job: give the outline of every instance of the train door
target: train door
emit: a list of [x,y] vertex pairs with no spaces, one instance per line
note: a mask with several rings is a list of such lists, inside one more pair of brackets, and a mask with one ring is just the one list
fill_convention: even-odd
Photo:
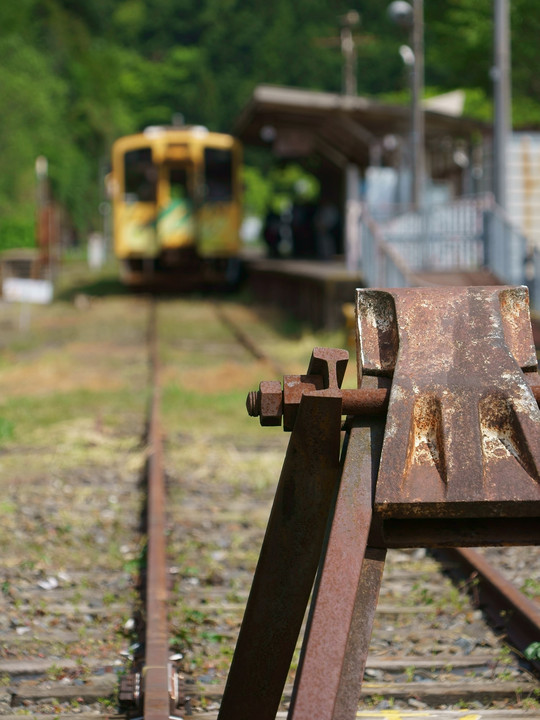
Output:
[[157,224],[158,241],[163,250],[188,246],[193,244],[195,231],[193,193],[193,168],[191,163],[182,163],[175,162],[162,164],[160,172],[160,189],[159,208]]
[[237,253],[239,246],[239,228],[240,214],[236,173],[237,158],[233,155],[233,149],[225,148],[204,147],[203,189],[201,203],[198,213],[198,249],[201,256],[206,257],[227,257]]
[[158,250],[155,225],[156,215],[157,187],[157,171],[152,159],[152,151],[150,147],[145,147],[125,152],[123,159],[123,185],[120,189],[120,201],[117,208],[119,217],[116,223],[118,228],[117,253],[120,257],[155,257]]

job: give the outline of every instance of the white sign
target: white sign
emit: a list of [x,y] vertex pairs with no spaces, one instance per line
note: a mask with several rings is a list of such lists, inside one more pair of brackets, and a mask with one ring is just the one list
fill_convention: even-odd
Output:
[[41,304],[47,304],[51,302],[53,298],[53,286],[51,281],[45,280],[15,278],[11,277],[3,280],[2,289],[3,298],[9,302],[23,302]]

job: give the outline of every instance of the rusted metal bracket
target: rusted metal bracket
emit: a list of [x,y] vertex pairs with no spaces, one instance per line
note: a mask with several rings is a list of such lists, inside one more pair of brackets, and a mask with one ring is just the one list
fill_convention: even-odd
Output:
[[[358,390],[342,390],[345,351],[315,349],[306,376],[286,376],[283,383],[265,383],[247,398],[248,413],[260,416],[262,426],[283,424],[292,434],[223,701],[219,720],[274,720],[318,563],[319,568],[288,717],[292,720],[351,720],[355,717],[387,547],[440,547],[491,544],[540,544],[540,381],[532,337],[526,287],[375,290],[358,290],[357,308]],[[354,416],[347,424],[340,474],[337,461],[342,414]]]

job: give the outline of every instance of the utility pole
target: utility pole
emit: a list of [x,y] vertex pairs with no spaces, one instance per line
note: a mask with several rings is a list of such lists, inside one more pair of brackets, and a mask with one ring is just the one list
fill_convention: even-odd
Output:
[[356,51],[356,45],[353,33],[353,28],[360,23],[359,13],[351,9],[344,15],[340,17],[341,30],[340,31],[340,43],[343,56],[343,75],[342,88],[344,95],[357,96],[357,79],[356,66],[357,62]]
[[414,57],[414,63],[412,67],[412,158],[413,180],[412,202],[415,210],[420,209],[423,199],[425,173],[425,130],[424,113],[422,105],[422,99],[424,84],[423,4],[423,0],[414,0],[413,5],[412,46]]
[[410,31],[411,49],[404,45],[400,51],[404,62],[411,67],[411,151],[410,155],[412,184],[411,198],[412,206],[416,211],[422,206],[425,177],[425,126],[422,102],[424,83],[423,0],[412,0],[412,5],[404,0],[395,0],[388,8],[388,13],[393,22]]
[[[359,192],[360,178],[358,166],[352,162],[348,162],[344,171],[345,205],[344,235],[343,240],[347,269],[353,273],[357,272],[360,259],[360,238],[359,234],[360,204]],[[357,59],[356,44],[359,37],[354,35],[353,30],[360,22],[360,14],[354,10],[350,10],[339,18],[340,28],[340,37],[324,38],[319,38],[316,43],[322,46],[333,47],[340,46],[343,58],[342,75],[342,93],[347,97],[357,97]]]
[[492,77],[494,85],[494,130],[493,153],[493,191],[496,203],[506,210],[507,196],[506,177],[507,173],[506,152],[508,139],[511,131],[511,90],[509,11],[508,0],[495,0],[494,7],[494,66],[492,70]]

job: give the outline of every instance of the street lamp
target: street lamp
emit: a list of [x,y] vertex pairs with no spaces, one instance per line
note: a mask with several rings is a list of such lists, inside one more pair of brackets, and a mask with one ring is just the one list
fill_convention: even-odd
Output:
[[403,0],[395,0],[388,8],[388,14],[391,20],[401,27],[410,31],[412,49],[405,46],[400,47],[400,53],[405,63],[411,67],[411,163],[412,185],[412,204],[415,209],[419,209],[422,203],[425,166],[425,152],[424,148],[425,134],[424,116],[421,103],[423,94],[424,74],[423,29],[423,0],[413,0],[413,5]]

